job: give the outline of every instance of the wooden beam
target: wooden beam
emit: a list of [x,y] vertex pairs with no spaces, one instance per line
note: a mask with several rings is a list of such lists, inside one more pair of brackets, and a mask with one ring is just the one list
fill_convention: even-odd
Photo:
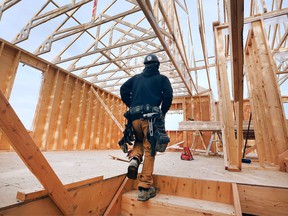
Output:
[[[48,191],[44,189],[45,190],[41,190],[32,192],[28,192],[18,191],[16,197],[18,200],[25,201],[36,199],[42,197],[48,196],[49,195]],[[68,190],[68,191],[80,187],[87,185],[92,184],[99,181],[103,180],[104,178],[103,176],[99,176],[97,177],[88,179],[77,182],[70,183],[63,186]]]
[[93,1],[91,0],[83,0],[80,2],[75,3],[71,3],[47,12],[43,12],[50,2],[48,0],[36,14],[26,25],[21,31],[15,38],[13,42],[15,44],[16,44],[27,39],[28,39],[31,29],[32,29],[37,26],[61,15],[65,13],[66,14],[70,11],[78,8],[87,3]]
[[234,100],[236,103],[236,109],[237,131],[237,142],[236,146],[238,155],[237,164],[241,170],[241,160],[242,156],[243,136],[242,121],[243,123],[243,66],[244,62],[243,57],[243,37],[244,13],[244,0],[238,0],[236,1],[232,0],[227,1],[229,5],[228,9],[229,19],[229,31],[231,36],[230,44],[231,42],[231,59],[232,65],[233,89],[232,89]]
[[2,16],[2,15],[4,12],[4,11],[8,9],[14,5],[21,1],[22,0],[5,0],[2,4],[0,10],[0,21]]
[[113,120],[118,127],[121,131],[124,131],[124,129],[118,121],[114,115],[110,110],[108,106],[106,105],[104,101],[100,96],[94,89],[92,86],[91,88],[96,97],[100,102],[103,107],[104,107],[106,111]]
[[[220,131],[221,129],[221,122],[219,121],[181,121],[183,122],[179,122],[179,130],[183,130],[194,131],[198,130],[205,131]],[[243,121],[243,130],[248,130],[248,121]],[[254,130],[253,123],[250,123],[250,130]],[[234,128],[236,131],[237,127],[237,122],[234,122]]]
[[[269,12],[262,14],[259,16],[254,16],[248,17],[244,19],[244,24],[246,24],[261,20],[270,19],[275,17],[284,16],[282,15],[287,15],[288,12],[288,8],[283,8],[278,10]],[[223,23],[225,24],[221,24],[216,28],[221,28],[221,29],[230,27],[229,26],[229,23]]]
[[87,56],[101,52],[111,50],[109,49],[113,49],[125,46],[139,42],[155,38],[156,36],[157,35],[152,35],[150,36],[146,36],[139,39],[130,40],[126,42],[120,43],[110,46],[106,47],[91,51],[81,54],[66,58],[66,59],[59,60],[54,63],[57,64],[58,64],[74,60],[78,58],[84,57]]
[[33,140],[28,133],[4,95],[0,90],[0,126],[2,130],[6,135],[10,141],[14,149],[26,165],[36,177],[48,192],[51,198],[59,208],[65,215],[72,215],[77,207],[73,200],[48,162],[38,148]]
[[[158,24],[155,19],[152,12],[150,11],[148,6],[143,2],[145,1],[137,0],[138,3],[143,12],[154,31],[167,54],[178,73],[181,78],[183,81],[190,95],[193,95],[193,91],[192,87],[193,85],[196,92],[198,94],[197,89],[191,76],[188,70],[188,68],[186,68],[186,64],[185,60],[181,54],[180,50],[178,50],[181,57],[179,61],[183,62],[184,66],[180,68],[179,63],[180,62],[176,61],[175,57],[170,50],[166,43],[162,33],[161,32]],[[169,32],[173,34],[173,30],[169,22],[166,14],[161,3],[161,1],[159,1],[159,6],[160,10],[162,13],[163,17],[166,21],[167,26],[169,30]]]
[[[217,78],[219,99],[221,124],[223,136],[222,140],[224,153],[224,159],[227,164],[225,165],[228,170],[235,171],[241,171],[241,160],[239,157],[241,149],[237,144],[234,131],[233,118],[233,112],[229,88],[229,83],[228,79],[226,59],[225,55],[224,42],[222,31],[220,29],[214,28],[215,40],[215,44],[216,44],[215,48],[217,67],[216,66],[217,72]],[[225,157],[227,153],[227,160]]]
[[229,0],[229,29],[231,37],[230,43],[231,41],[232,57],[231,61],[232,63],[233,84],[233,89],[234,101],[239,101],[240,99],[239,95],[244,95],[240,93],[243,91],[243,38],[242,31],[243,33],[244,13],[244,1],[242,0],[235,1],[233,0]]

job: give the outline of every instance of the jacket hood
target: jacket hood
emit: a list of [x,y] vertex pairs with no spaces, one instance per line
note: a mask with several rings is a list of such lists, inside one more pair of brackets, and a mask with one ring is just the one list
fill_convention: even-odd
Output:
[[148,77],[160,74],[159,69],[158,71],[159,67],[157,64],[147,64],[147,66],[146,64],[142,74],[146,77]]

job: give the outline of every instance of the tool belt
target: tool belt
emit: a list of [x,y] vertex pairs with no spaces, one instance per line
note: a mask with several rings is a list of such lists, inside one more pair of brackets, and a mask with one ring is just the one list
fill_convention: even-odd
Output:
[[161,112],[160,108],[156,106],[152,106],[148,104],[146,105],[141,105],[133,107],[132,106],[129,110],[129,113],[131,116],[141,114],[145,114],[155,112]]
[[131,107],[130,108],[127,112],[124,113],[124,116],[132,122],[133,121],[137,119],[139,119],[143,118],[143,114],[152,113],[152,112],[161,113],[161,112],[160,108],[156,106],[152,106],[148,104],[146,105],[142,105]]

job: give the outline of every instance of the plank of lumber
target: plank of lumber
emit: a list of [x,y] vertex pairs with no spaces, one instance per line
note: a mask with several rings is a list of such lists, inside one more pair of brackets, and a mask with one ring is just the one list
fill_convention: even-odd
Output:
[[203,130],[220,131],[221,129],[221,122],[219,121],[212,122],[206,121],[182,121],[184,122],[179,122],[179,130]]
[[236,102],[240,100],[243,100],[243,61],[243,35],[242,35],[244,20],[244,2],[243,0],[233,1],[229,0],[231,1],[228,1],[229,7],[228,6],[229,18],[229,26],[231,38],[231,42],[232,56],[231,54],[233,77],[233,91],[234,99]]
[[[166,150],[176,148],[180,148],[180,145],[182,145],[186,142],[183,141],[181,141],[177,143],[169,146],[166,148]],[[182,148],[182,147],[181,146],[181,148]]]
[[203,200],[177,196],[162,194],[158,194],[153,198],[145,202],[141,202],[137,201],[137,190],[133,190],[126,193],[122,195],[122,208],[121,215],[125,216],[128,215],[149,215],[153,216],[160,215],[172,215],[170,216],[191,215],[236,215],[233,205]]
[[232,183],[233,199],[235,211],[237,216],[242,216],[242,212],[241,208],[239,195],[237,185],[236,183]]
[[4,95],[2,91],[0,91],[0,126],[2,130],[6,135],[10,141],[13,148],[17,153],[26,165],[37,178],[39,181],[49,193],[49,195],[51,198],[63,213],[65,215],[72,215],[77,207],[69,193],[65,188],[56,174],[31,137],[11,106]]
[[[19,200],[24,201],[36,199],[41,197],[48,196],[48,193],[46,189],[32,192],[26,192],[18,191],[16,197]],[[79,187],[95,183],[96,182],[103,180],[104,178],[103,176],[99,176],[94,178],[83,180],[84,181],[74,182],[63,186],[68,190],[75,189]]]
[[127,163],[131,162],[127,159],[124,159],[116,156],[110,155],[109,155],[112,159],[121,161],[125,162],[129,162]]
[[104,107],[106,111],[115,123],[120,130],[123,131],[124,131],[124,129],[120,123],[119,123],[117,119],[108,107],[100,96],[95,90],[92,86],[90,87],[92,91],[97,98],[100,102],[103,107]]
[[[189,130],[194,131],[198,130],[202,131],[221,131],[221,122],[219,121],[182,121],[184,122],[179,122],[179,130]],[[244,121],[243,124],[243,130],[248,130],[248,121]],[[253,125],[253,123],[251,123],[249,128],[251,131],[254,130]],[[235,121],[234,124],[234,128],[237,129],[237,126]]]

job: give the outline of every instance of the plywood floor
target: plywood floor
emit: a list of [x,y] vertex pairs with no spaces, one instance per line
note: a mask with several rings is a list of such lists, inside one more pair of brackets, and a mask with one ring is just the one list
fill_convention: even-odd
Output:
[[[243,164],[243,170],[240,172],[229,172],[224,169],[224,163],[222,157],[209,157],[194,155],[194,161],[184,161],[180,159],[180,152],[166,152],[156,156],[154,174],[162,175],[212,180],[225,181],[241,183],[284,187],[288,188],[288,173],[280,172],[274,169],[269,169],[259,168],[256,162],[249,164]],[[126,173],[128,163],[111,159],[110,155],[116,156],[125,159],[125,154],[120,150],[101,150],[96,151],[70,151],[48,152],[42,152],[64,185],[65,184],[75,182],[103,175],[106,178]],[[15,152],[0,152],[0,208],[17,203],[16,195],[18,191],[24,191],[28,192],[35,191],[42,189],[42,185],[38,181],[25,165]]]

